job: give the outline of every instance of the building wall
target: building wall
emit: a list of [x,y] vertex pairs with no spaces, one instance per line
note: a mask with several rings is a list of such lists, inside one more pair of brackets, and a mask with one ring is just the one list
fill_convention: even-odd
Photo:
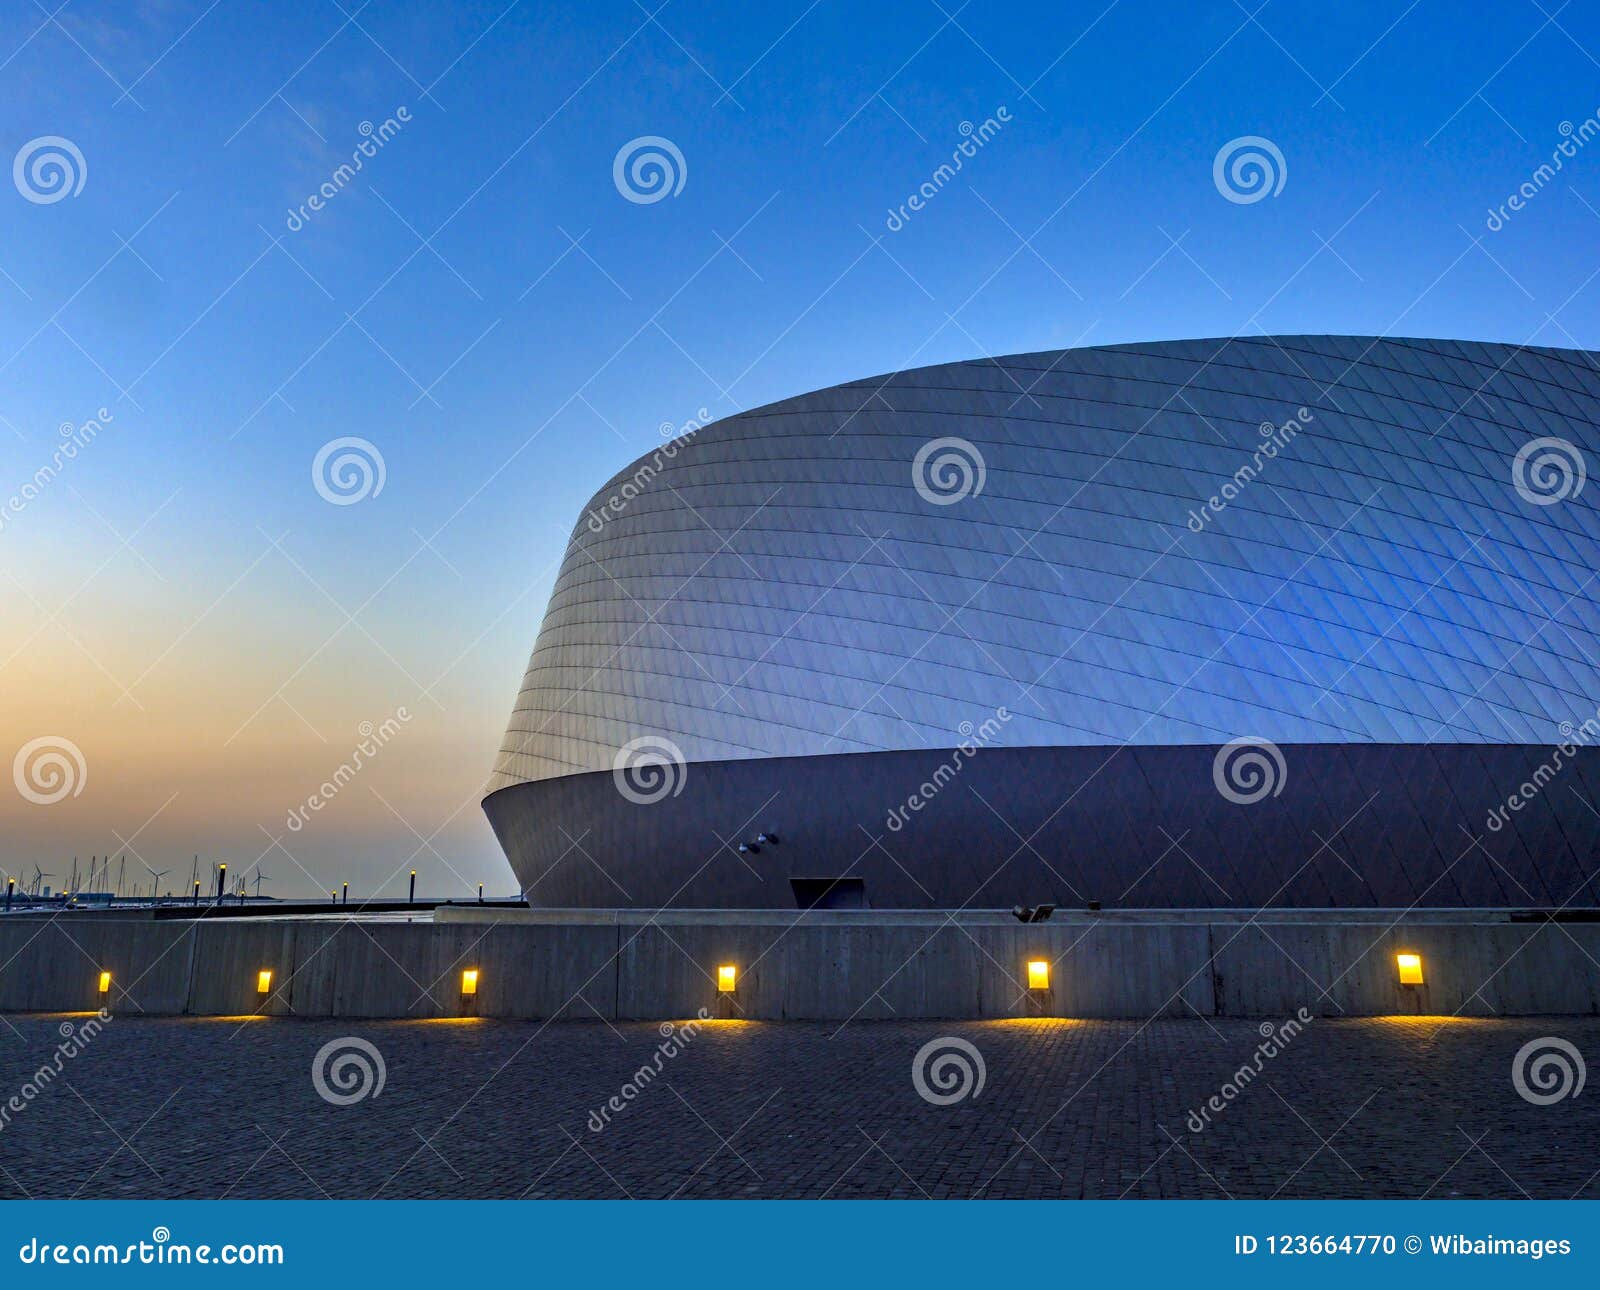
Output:
[[[1600,925],[1517,921],[1480,913],[1442,917],[1395,909],[1345,917],[1310,914],[1058,918],[1033,926],[995,915],[848,915],[544,913],[463,908],[440,912],[438,922],[295,920],[136,923],[82,916],[0,918],[0,1013],[109,1011],[115,1016],[462,1017],[682,1020],[704,1012],[718,1019],[903,1020],[913,1018],[1232,1016],[1352,1015],[1501,1016],[1600,1012]],[[1403,950],[1423,957],[1424,985],[1399,986],[1393,956]],[[1032,958],[1052,963],[1049,990],[1028,991],[1025,964]],[[715,972],[722,963],[737,967],[736,991],[719,995]],[[477,995],[460,994],[460,973],[467,966],[480,970]],[[257,974],[265,967],[274,973],[271,993],[257,995]],[[113,973],[107,997],[96,991],[100,970]]]
[[[1046,902],[1076,908],[1096,900],[1106,908],[1408,907],[1600,907],[1600,777],[1600,750],[1585,749],[1495,829],[1488,825],[1488,807],[1514,786],[1534,783],[1551,750],[1537,745],[1285,745],[1277,794],[1237,803],[1216,791],[1216,747],[984,749],[940,785],[950,752],[930,751],[690,763],[680,775],[677,795],[642,804],[625,799],[609,771],[545,780],[498,791],[484,806],[531,903],[545,907],[795,908],[794,879],[858,879],[873,909],[991,909]],[[766,831],[780,840],[743,856],[735,849]]]
[[[1011,749],[1211,748],[1243,736],[1302,746],[1542,746],[1591,720],[1600,701],[1594,487],[1543,506],[1517,487],[1518,457],[1532,441],[1559,437],[1581,453],[1596,446],[1600,398],[1593,354],[1443,341],[1284,337],[1109,347],[945,365],[842,385],[709,424],[618,474],[580,516],[489,782],[486,808],[525,886],[544,880],[551,857],[602,838],[620,884],[550,882],[572,896],[627,904],[616,889],[658,890],[652,836],[668,818],[562,781],[642,756],[688,765],[690,783],[727,777],[693,768],[755,759],[808,758],[784,783],[814,801],[782,811],[786,819],[836,818],[857,759],[820,769],[829,755],[946,751],[992,727],[984,746]],[[1482,777],[1469,755],[1450,780],[1448,822],[1482,820],[1516,785]],[[1162,813],[1198,791],[1188,783],[1147,792],[1136,859],[1195,825]],[[715,844],[743,797],[730,789],[695,837],[672,832],[672,852]],[[1544,825],[1536,842],[1524,834],[1510,886],[1554,892],[1562,885],[1530,870],[1550,836]],[[885,790],[850,822],[875,833],[897,797]],[[1433,792],[1438,761],[1400,784],[1396,802]],[[1397,806],[1405,830],[1430,832],[1440,854],[1451,851],[1435,822]],[[1561,871],[1589,855],[1587,837],[1557,844]],[[1332,795],[1353,806],[1382,784],[1361,781]],[[837,867],[856,853],[833,841],[821,862]],[[1387,864],[1398,842],[1351,863]],[[1008,836],[997,824],[984,856]],[[1305,827],[1278,836],[1300,847]]]

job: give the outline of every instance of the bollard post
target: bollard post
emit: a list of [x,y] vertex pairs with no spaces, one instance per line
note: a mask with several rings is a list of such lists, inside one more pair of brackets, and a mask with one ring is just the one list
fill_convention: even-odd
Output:
[[408,903],[414,903],[415,899],[416,876],[416,870],[410,870],[410,882],[408,898]]
[[217,885],[216,900],[219,905],[222,902],[223,898],[227,866],[225,862],[219,864],[217,878]]

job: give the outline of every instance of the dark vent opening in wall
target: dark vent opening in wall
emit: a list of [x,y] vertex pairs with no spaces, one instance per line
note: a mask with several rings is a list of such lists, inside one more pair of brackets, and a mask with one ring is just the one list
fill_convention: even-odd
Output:
[[840,878],[794,878],[790,880],[796,905],[800,909],[866,909],[870,907],[866,898],[864,879],[844,877]]

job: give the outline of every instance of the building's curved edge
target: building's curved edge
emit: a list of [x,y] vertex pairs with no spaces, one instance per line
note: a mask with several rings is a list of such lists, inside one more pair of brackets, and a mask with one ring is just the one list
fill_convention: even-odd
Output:
[[[1507,341],[1469,340],[1456,337],[1389,336],[1337,333],[1289,333],[1285,334],[1189,337],[1029,351],[948,361],[864,375],[785,397],[704,422],[695,433],[742,418],[767,416],[797,402],[847,390],[876,385],[936,371],[968,367],[997,367],[1035,359],[1055,368],[1068,354],[1156,355],[1185,361],[1190,356],[1171,352],[1178,347],[1216,345],[1212,358],[1220,357],[1229,344],[1287,346],[1292,342],[1351,342],[1375,347],[1384,344],[1432,346],[1468,346],[1554,356],[1570,362],[1585,358],[1584,367],[1592,371],[1600,362],[1600,352],[1568,347],[1536,346]],[[677,436],[659,448],[633,459],[604,481],[583,505],[578,524],[666,446],[682,443],[686,436]]]

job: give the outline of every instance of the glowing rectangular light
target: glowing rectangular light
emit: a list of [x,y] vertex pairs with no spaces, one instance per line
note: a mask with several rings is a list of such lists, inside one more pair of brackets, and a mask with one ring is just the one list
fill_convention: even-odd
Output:
[[262,969],[258,972],[257,981],[257,994],[265,995],[270,992],[273,973],[270,969]]
[[1048,961],[1042,960],[1030,960],[1027,964],[1028,989],[1033,990],[1048,990],[1050,979],[1050,965]]
[[1407,985],[1422,985],[1424,981],[1421,956],[1414,953],[1398,953],[1396,957],[1399,979],[1399,983]]
[[467,969],[462,971],[461,992],[463,996],[471,996],[477,993],[479,974],[479,969]]
[[717,970],[717,979],[718,991],[722,993],[732,993],[735,989],[737,972],[735,965],[720,965]]
[[102,971],[99,976],[99,981],[98,985],[99,993],[104,994],[109,993],[112,974],[108,971]]

